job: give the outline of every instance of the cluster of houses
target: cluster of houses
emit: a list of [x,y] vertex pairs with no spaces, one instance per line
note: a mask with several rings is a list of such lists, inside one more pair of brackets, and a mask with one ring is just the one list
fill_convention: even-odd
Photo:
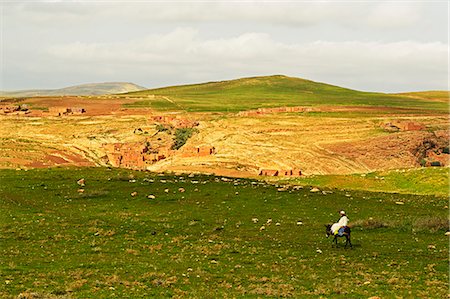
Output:
[[261,169],[259,172],[259,175],[262,176],[279,176],[294,177],[298,177],[302,175],[302,173],[300,169],[282,170],[265,169]]
[[312,111],[312,107],[307,107],[298,106],[294,107],[285,107],[265,108],[259,108],[255,110],[242,111],[237,114],[239,116],[255,116],[267,114],[279,113],[300,112],[308,112]]
[[152,150],[150,146],[146,143],[141,143],[137,142],[135,143],[119,143],[105,144],[104,147],[109,163],[114,167],[121,167],[125,168],[142,170],[146,168],[146,166],[150,165],[166,158],[169,154],[170,150]]
[[82,114],[86,112],[87,111],[83,108],[77,107],[50,107],[48,112],[52,115],[57,116],[76,115]]

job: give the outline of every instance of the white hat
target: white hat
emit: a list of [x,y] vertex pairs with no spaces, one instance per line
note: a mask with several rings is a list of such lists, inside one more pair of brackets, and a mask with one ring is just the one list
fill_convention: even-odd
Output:
[[346,215],[345,211],[341,210],[339,213],[342,215]]

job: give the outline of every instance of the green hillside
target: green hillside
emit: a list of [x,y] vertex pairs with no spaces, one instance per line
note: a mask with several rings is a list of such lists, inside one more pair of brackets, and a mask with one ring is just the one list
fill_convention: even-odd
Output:
[[148,107],[165,110],[208,111],[232,112],[263,107],[296,106],[339,105],[392,107],[419,110],[447,111],[447,104],[439,102],[431,102],[425,99],[380,93],[363,92],[303,79],[278,75],[273,76],[245,78],[235,80],[159,88],[127,93],[126,97],[135,97],[139,99],[128,107]]

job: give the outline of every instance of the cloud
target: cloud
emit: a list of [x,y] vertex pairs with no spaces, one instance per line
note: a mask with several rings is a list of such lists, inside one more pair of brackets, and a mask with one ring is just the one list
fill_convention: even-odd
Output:
[[[424,43],[405,41],[385,43],[379,42],[346,41],[340,42],[319,41],[300,43],[285,43],[277,41],[266,33],[247,33],[228,38],[210,39],[201,38],[199,32],[191,28],[179,28],[167,34],[150,35],[142,39],[125,41],[118,43],[72,43],[53,46],[47,49],[47,54],[51,59],[62,62],[73,71],[81,66],[94,65],[91,71],[103,73],[107,70],[113,73],[127,72],[132,69],[143,78],[156,71],[168,76],[177,77],[180,81],[187,80],[208,81],[215,78],[220,79],[228,76],[233,78],[239,75],[264,74],[278,73],[304,77],[312,79],[323,78],[333,83],[355,88],[366,86],[373,90],[387,90],[395,88],[403,90],[411,89],[411,83],[415,84],[414,89],[437,87],[443,89],[446,85],[447,45],[440,42]],[[390,82],[396,82],[396,87],[390,86]],[[151,82],[140,82],[150,86]]]
[[21,21],[50,26],[56,21],[77,23],[101,21],[115,19],[125,19],[130,22],[143,22],[143,21],[168,23],[173,22],[187,22],[194,23],[231,21],[267,23],[290,26],[310,26],[317,25],[327,22],[338,25],[359,24],[359,26],[369,26],[389,28],[408,26],[421,18],[426,18],[423,14],[423,5],[419,2],[366,2],[327,1],[309,2],[275,1],[206,1],[194,2],[186,0],[173,2],[131,1],[127,2],[122,0],[112,1],[81,2],[67,0],[53,1],[20,1],[5,4],[5,15]]

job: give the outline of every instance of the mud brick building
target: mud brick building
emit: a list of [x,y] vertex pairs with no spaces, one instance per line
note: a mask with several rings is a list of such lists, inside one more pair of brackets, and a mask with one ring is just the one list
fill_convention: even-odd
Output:
[[166,150],[152,150],[148,144],[144,143],[115,143],[103,145],[109,162],[113,167],[120,167],[132,169],[143,170],[149,165],[157,162],[166,158],[170,153]]
[[282,170],[265,169],[261,169],[259,172],[259,175],[262,176],[279,176],[294,177],[298,177],[302,175],[302,173],[300,169]]
[[312,109],[308,107],[297,106],[295,107],[285,107],[265,108],[259,108],[255,110],[242,111],[238,113],[238,116],[256,116],[261,115],[278,113],[295,112],[305,112],[312,111]]
[[56,116],[60,116],[78,114],[82,114],[86,112],[87,111],[83,108],[77,107],[50,107],[49,109],[49,113]]
[[195,157],[208,156],[216,154],[216,150],[215,147],[211,146],[200,146],[198,147],[187,147],[183,148],[182,156],[185,157]]

